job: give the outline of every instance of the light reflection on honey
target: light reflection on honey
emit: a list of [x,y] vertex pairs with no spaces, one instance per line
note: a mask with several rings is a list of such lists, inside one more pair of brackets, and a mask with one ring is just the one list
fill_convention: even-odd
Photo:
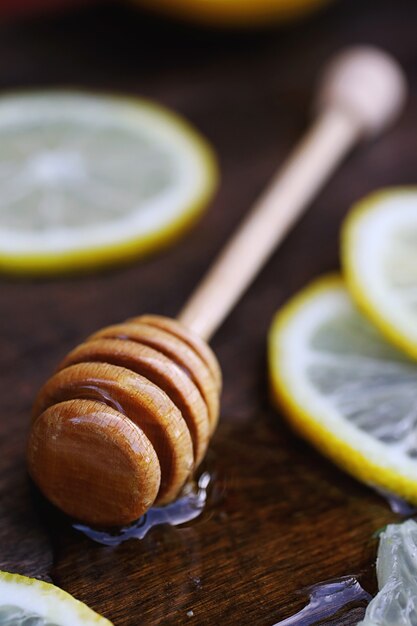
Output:
[[161,507],[153,507],[137,521],[130,525],[113,532],[97,530],[81,524],[74,524],[74,528],[96,542],[100,543],[107,546],[116,546],[130,539],[143,539],[152,527],[164,524],[175,526],[188,522],[200,516],[204,509],[207,501],[207,490],[211,480],[211,475],[207,472],[203,472],[196,482],[187,484],[179,498],[174,502],[168,505]]

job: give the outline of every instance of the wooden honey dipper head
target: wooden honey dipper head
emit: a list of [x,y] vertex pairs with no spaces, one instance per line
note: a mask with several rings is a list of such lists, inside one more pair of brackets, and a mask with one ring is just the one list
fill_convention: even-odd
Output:
[[317,101],[319,113],[315,122],[253,208],[180,314],[179,322],[157,316],[143,316],[98,332],[68,355],[55,374],[41,390],[36,401],[28,448],[29,472],[44,494],[66,513],[80,520],[97,525],[123,525],[136,519],[154,504],[164,504],[174,499],[203,457],[217,422],[221,379],[217,361],[206,343],[239,299],[263,265],[350,149],[364,137],[383,130],[398,115],[405,100],[406,84],[401,68],[389,55],[375,48],[358,47],[337,56],[328,66],[321,80]]
[[29,472],[46,497],[67,514],[87,523],[105,526],[122,525],[137,519],[152,506],[173,501],[203,458],[218,419],[221,376],[216,358],[205,342],[174,320],[157,316],[142,316],[97,332],[70,353],[40,391],[34,405],[33,422],[28,445],[28,462]]
[[396,120],[403,108],[406,99],[407,85],[403,71],[395,59],[387,53],[373,46],[353,46],[336,55],[325,68],[322,75],[318,97],[319,108],[326,108],[330,106],[345,112],[348,117],[356,120],[362,131],[366,135],[374,135],[380,132]]

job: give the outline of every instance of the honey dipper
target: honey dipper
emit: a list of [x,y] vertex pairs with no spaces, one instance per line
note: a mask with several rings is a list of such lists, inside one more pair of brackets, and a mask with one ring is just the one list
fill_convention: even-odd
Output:
[[359,140],[383,130],[398,115],[405,100],[406,82],[398,64],[385,53],[370,47],[356,47],[339,54],[324,71],[316,102],[317,120],[267,189],[176,320],[153,315],[143,315],[99,331],[70,353],[40,391],[35,402],[27,455],[30,474],[45,496],[67,514],[88,524],[101,526],[124,525],[138,518],[152,506],[165,504],[175,499],[204,456],[218,419],[221,375],[216,358],[206,343],[219,326],[270,255],[342,159]]

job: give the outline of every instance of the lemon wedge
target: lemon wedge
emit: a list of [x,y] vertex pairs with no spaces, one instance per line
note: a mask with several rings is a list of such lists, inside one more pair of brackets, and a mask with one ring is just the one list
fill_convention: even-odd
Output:
[[318,279],[292,299],[275,317],[269,335],[269,364],[273,396],[292,426],[324,454],[354,476],[366,483],[400,495],[413,503],[417,503],[417,364],[387,342],[359,312],[351,299],[341,278],[336,275]]
[[417,187],[387,189],[373,194],[358,203],[348,215],[342,229],[342,261],[344,272],[349,289],[358,306],[390,341],[413,357],[417,359]]
[[364,620],[360,622],[357,626],[414,626],[417,622],[417,523],[411,519],[401,524],[389,524],[381,535],[376,566],[379,592],[367,607]]
[[0,571],[0,625],[6,626],[112,626],[111,622],[99,615],[64,591],[53,585],[45,582],[19,575]]
[[216,161],[206,141],[182,119],[158,106],[141,100],[73,92],[47,91],[0,97],[0,269],[15,272],[36,273],[69,271],[106,265],[141,255],[161,246],[175,238],[197,218],[211,197],[216,185]]

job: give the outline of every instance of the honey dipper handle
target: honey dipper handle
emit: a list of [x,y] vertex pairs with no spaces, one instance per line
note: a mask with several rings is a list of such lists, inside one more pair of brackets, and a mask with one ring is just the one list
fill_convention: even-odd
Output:
[[319,118],[285,165],[281,172],[277,174],[244,221],[238,231],[222,252],[179,316],[180,320],[207,341],[223,321],[250,284],[262,266],[302,213],[304,209],[358,136],[357,124],[352,124],[350,119],[337,111],[326,111]]
[[261,196],[232,239],[227,245],[179,315],[179,320],[207,341],[220,325],[270,256],[347,153],[363,136],[375,134],[392,122],[399,113],[405,100],[406,83],[402,70],[388,54],[372,47],[355,47],[340,54],[328,65],[322,78],[317,100],[319,114],[313,125]]

